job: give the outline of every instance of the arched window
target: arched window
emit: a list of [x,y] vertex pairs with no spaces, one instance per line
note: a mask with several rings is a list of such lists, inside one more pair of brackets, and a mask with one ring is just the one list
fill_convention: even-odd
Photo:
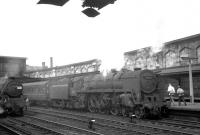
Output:
[[142,68],[143,70],[144,66],[144,59],[143,61],[142,57],[139,57],[135,59],[135,68]]
[[166,67],[169,67],[176,66],[177,58],[176,57],[176,53],[173,51],[169,50],[165,55],[165,61],[166,59],[165,63]]
[[187,61],[183,60],[181,57],[190,57],[191,55],[191,48],[185,47],[183,48],[179,51],[179,56],[180,56],[179,58],[181,66],[182,65],[186,65],[187,63]]
[[180,57],[183,56],[187,56],[188,58],[191,54],[191,48],[185,47],[181,49],[179,53],[180,53]]
[[200,63],[200,46],[198,46],[197,50],[196,48],[197,52],[198,63]]
[[131,60],[130,59],[126,59],[125,61],[125,65],[128,66],[132,65],[131,64]]
[[156,62],[153,58],[149,57],[146,59],[147,70],[148,69],[154,69],[156,66]]
[[133,65],[134,67],[133,60],[131,59],[126,57],[125,60],[125,67],[126,69],[130,69],[130,70],[134,69]]

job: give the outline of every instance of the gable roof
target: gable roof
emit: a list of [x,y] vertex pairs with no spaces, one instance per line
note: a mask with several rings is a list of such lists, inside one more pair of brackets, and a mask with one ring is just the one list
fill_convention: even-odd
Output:
[[182,38],[178,39],[167,42],[164,43],[164,45],[168,45],[181,42],[187,41],[199,38],[200,40],[200,34],[196,34],[194,35],[189,36]]

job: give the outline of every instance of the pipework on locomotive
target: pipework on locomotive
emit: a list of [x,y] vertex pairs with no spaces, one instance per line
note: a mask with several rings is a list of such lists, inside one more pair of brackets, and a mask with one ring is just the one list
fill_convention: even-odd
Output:
[[167,114],[168,109],[167,105],[164,101],[164,98],[161,90],[157,89],[158,81],[156,74],[149,70],[127,71],[129,70],[114,71],[109,75],[105,77],[101,74],[66,78],[58,80],[39,81],[41,82],[23,83],[24,95],[28,97],[32,105],[35,104],[62,108],[79,109],[83,109],[92,112],[109,113],[113,115],[118,115],[120,114],[124,116],[129,115],[130,117],[133,113],[138,118],[155,117],[159,117]]

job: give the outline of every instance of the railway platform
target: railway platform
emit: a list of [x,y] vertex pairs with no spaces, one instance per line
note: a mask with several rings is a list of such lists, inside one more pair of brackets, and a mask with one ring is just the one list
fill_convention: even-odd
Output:
[[186,104],[186,107],[182,101],[181,106],[178,105],[178,102],[174,102],[176,103],[171,103],[171,105],[169,109],[170,109],[170,114],[173,115],[182,116],[186,116],[200,118],[200,103],[193,103],[193,104],[189,102],[186,102],[187,106]]
[[178,105],[178,102],[173,103],[175,104],[171,103],[170,109],[177,110],[187,110],[191,111],[189,110],[195,111],[199,111],[200,113],[200,103],[193,103],[193,104],[189,102],[186,102],[187,106],[186,104],[186,107],[182,101],[181,106]]

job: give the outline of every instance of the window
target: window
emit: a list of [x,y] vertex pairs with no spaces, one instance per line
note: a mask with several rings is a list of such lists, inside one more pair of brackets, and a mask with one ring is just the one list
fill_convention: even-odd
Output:
[[156,60],[151,57],[147,58],[146,61],[147,69],[152,69],[156,68]]
[[127,59],[125,64],[125,68],[130,69],[130,70],[134,69],[134,65],[132,60],[131,59]]
[[182,65],[187,65],[187,61],[184,60],[180,57],[190,57],[191,55],[191,48],[189,48],[185,47],[181,49],[179,53],[180,58],[179,58],[181,66]]
[[176,66],[177,59],[176,56],[175,52],[172,51],[168,51],[165,55],[165,59],[166,59],[165,63],[166,67],[169,67]]
[[141,57],[137,57],[139,58],[136,58],[135,63],[135,68],[144,68],[144,61]]
[[180,52],[180,57],[183,56],[184,56],[188,57],[190,54],[191,49],[186,47],[185,47],[181,49]]

